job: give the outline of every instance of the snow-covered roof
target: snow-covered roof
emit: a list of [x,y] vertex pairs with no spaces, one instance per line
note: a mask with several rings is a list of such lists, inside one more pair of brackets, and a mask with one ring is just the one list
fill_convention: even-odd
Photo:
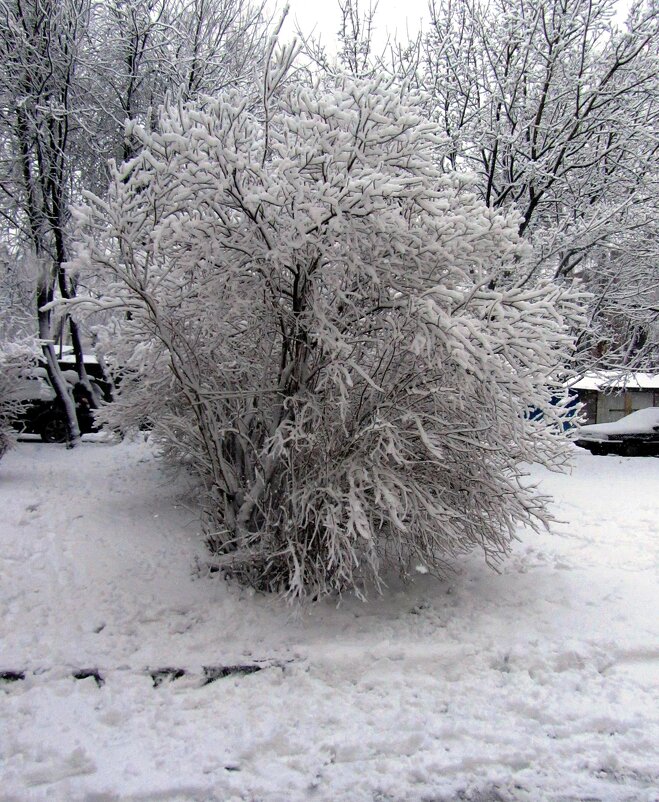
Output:
[[641,373],[642,372],[628,373],[612,370],[588,371],[577,381],[570,383],[570,388],[578,390],[588,390],[605,391],[614,389],[649,390],[659,390],[659,374]]

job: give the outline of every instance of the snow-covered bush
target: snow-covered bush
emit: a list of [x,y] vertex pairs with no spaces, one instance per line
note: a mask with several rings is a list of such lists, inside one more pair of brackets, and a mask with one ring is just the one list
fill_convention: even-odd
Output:
[[188,463],[206,487],[206,522],[218,565],[256,586],[302,596],[358,587],[364,577],[379,579],[385,566],[441,570],[450,557],[480,547],[491,564],[507,552],[518,524],[545,522],[544,501],[524,483],[522,462],[560,463],[562,406],[550,404],[551,386],[570,346],[562,317],[575,309],[553,284],[514,290],[492,289],[496,275],[520,255],[516,219],[489,210],[457,176],[443,175],[436,166],[441,141],[434,126],[424,121],[415,100],[391,82],[338,80],[330,90],[296,86],[273,93],[266,83],[262,108],[252,111],[240,96],[228,94],[199,106],[172,105],[161,114],[156,133],[136,126],[130,131],[142,149],[137,157],[116,170],[107,200],[91,198],[80,222],[79,269],[98,275],[107,287],[97,306],[122,312],[103,345],[127,371],[121,400],[110,412],[117,426],[149,417],[169,456]]
[[24,380],[30,366],[36,360],[36,348],[32,342],[24,339],[17,342],[12,342],[4,338],[4,332],[0,329],[0,460],[14,444],[14,437],[12,422],[21,411],[24,403],[19,388],[20,383]]

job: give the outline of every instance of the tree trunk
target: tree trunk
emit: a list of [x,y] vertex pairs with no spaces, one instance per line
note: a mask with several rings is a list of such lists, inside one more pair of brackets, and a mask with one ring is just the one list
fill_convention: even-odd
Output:
[[49,379],[57,398],[65,414],[67,429],[67,447],[72,448],[79,444],[81,437],[74,400],[57,361],[51,335],[51,312],[42,308],[51,300],[51,292],[48,286],[48,281],[41,277],[38,282],[38,291],[37,295],[39,335],[42,342],[42,347]]

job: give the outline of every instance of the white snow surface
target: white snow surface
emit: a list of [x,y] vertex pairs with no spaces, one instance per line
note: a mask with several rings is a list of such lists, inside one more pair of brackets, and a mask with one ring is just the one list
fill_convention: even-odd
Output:
[[[651,802],[659,799],[657,688],[659,677],[659,632],[657,571],[659,459],[595,457],[574,447],[574,468],[569,476],[532,470],[544,490],[554,494],[557,522],[553,535],[526,532],[499,574],[488,569],[477,554],[459,564],[457,573],[441,581],[421,571],[409,585],[392,578],[385,593],[364,603],[350,596],[298,609],[194,570],[195,560],[204,558],[195,508],[186,495],[184,480],[167,477],[146,444],[85,443],[77,449],[23,442],[0,463],[0,672],[25,672],[24,680],[0,682],[0,801],[113,802],[233,802],[458,802]],[[228,676],[203,685],[203,666],[264,665],[258,673]],[[155,687],[149,672],[162,667],[183,668],[188,674]],[[105,684],[71,675],[94,668]]]
[[650,407],[631,413],[617,421],[606,423],[584,425],[577,430],[577,437],[584,436],[589,439],[601,439],[605,440],[609,437],[632,434],[649,434],[659,428],[659,407]]
[[628,389],[632,390],[645,389],[659,389],[659,374],[640,373],[640,372],[630,374],[625,372],[610,370],[602,370],[598,371],[588,371],[576,381],[569,384],[572,389],[583,390],[610,391],[616,389]]

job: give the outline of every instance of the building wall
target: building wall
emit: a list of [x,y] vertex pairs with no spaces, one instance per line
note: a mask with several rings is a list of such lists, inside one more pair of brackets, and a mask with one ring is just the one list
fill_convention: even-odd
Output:
[[659,392],[651,390],[634,390],[618,393],[597,393],[597,423],[606,423],[616,421],[628,414],[638,410],[659,405]]
[[583,423],[588,424],[593,424],[597,422],[598,394],[596,390],[579,390],[577,394],[580,401],[583,405],[581,412],[581,416],[583,417]]

